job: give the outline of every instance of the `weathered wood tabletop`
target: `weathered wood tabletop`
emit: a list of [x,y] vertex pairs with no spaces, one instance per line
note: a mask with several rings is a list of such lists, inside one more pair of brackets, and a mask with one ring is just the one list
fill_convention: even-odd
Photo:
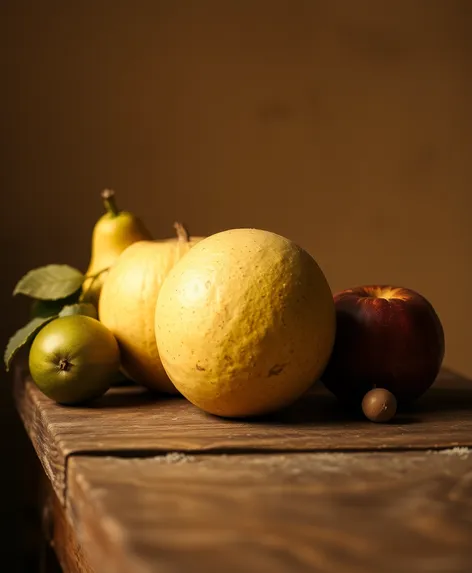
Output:
[[398,456],[387,453],[333,454],[292,454],[209,457],[203,456],[138,459],[75,457],[70,463],[69,504],[76,531],[86,547],[92,548],[96,570],[140,573],[171,572],[241,573],[245,571],[267,573],[286,571],[292,573],[325,572],[374,573],[464,572],[472,570],[471,542],[472,538],[472,456],[457,454],[449,450],[450,454],[417,452]]
[[472,571],[472,553],[467,549],[472,541],[472,454],[472,382],[444,369],[432,389],[411,409],[400,414],[393,424],[377,425],[361,419],[348,419],[331,395],[318,388],[280,414],[251,421],[224,420],[203,413],[181,398],[156,398],[137,386],[116,388],[89,407],[61,407],[44,397],[23,372],[15,378],[15,396],[18,409],[51,486],[56,518],[56,549],[65,570],[80,573],[129,573],[207,571],[341,572],[464,573]]

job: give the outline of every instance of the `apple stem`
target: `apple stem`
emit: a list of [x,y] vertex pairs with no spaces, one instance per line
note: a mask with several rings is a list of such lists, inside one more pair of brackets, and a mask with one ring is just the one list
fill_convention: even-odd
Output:
[[175,222],[173,226],[176,231],[178,240],[182,242],[189,242],[190,237],[188,232],[186,228],[183,224],[179,222]]
[[101,194],[106,211],[113,216],[117,216],[120,212],[116,204],[115,196],[115,192],[110,189],[104,189]]
[[67,359],[63,358],[64,359],[61,359],[59,363],[59,367],[60,371],[66,371],[70,370],[71,364]]

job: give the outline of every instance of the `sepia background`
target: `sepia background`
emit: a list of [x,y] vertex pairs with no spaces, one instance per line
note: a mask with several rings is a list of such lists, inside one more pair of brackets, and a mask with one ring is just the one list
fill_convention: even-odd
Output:
[[[120,205],[140,215],[157,239],[171,235],[173,220],[183,220],[194,234],[208,234],[231,227],[260,227],[288,236],[306,248],[324,269],[333,291],[364,283],[396,283],[418,290],[432,302],[444,324],[447,346],[445,364],[472,377],[470,342],[472,241],[472,3],[467,0],[328,1],[314,0],[103,0],[75,2],[56,0],[4,0],[0,3],[1,137],[0,201],[2,344],[27,319],[24,301],[10,298],[15,282],[27,269],[52,262],[72,264],[84,270],[88,262],[92,227],[102,212],[99,194],[104,187],[115,188]],[[23,510],[28,500],[29,478],[19,460],[3,473],[1,514],[10,520],[12,540],[24,531]],[[0,389],[0,444],[3,460],[18,460],[28,446],[10,400],[11,382],[4,372]]]

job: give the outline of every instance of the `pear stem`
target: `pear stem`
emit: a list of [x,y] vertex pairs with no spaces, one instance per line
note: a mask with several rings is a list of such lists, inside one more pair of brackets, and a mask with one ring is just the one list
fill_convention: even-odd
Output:
[[101,196],[103,200],[105,208],[110,215],[116,216],[119,214],[119,210],[116,204],[115,195],[115,191],[108,189],[102,190]]
[[179,222],[175,222],[173,226],[176,231],[178,240],[182,242],[189,242],[190,236],[189,238],[189,234],[187,230],[183,224]]

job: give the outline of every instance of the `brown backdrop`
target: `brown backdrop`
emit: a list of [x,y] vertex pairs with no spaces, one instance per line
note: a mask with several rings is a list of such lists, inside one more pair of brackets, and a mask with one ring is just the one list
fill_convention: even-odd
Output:
[[[171,233],[174,219],[183,219],[194,233],[207,234],[229,227],[256,226],[282,233],[304,245],[320,263],[335,291],[358,283],[383,282],[414,287],[429,298],[442,318],[447,338],[446,364],[472,376],[469,336],[472,298],[469,292],[472,258],[472,235],[470,228],[472,169],[472,3],[467,0],[341,1],[102,0],[78,2],[22,0],[5,0],[0,3],[2,168],[1,173],[2,316],[1,343],[23,321],[24,307],[9,296],[15,282],[28,268],[51,262],[66,262],[86,268],[91,229],[101,210],[97,195],[104,186],[115,187],[122,205],[141,214],[157,238]],[[15,423],[7,399],[9,384],[2,384],[3,424],[9,428]],[[18,451],[15,439],[4,444],[4,451]]]

